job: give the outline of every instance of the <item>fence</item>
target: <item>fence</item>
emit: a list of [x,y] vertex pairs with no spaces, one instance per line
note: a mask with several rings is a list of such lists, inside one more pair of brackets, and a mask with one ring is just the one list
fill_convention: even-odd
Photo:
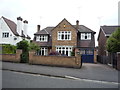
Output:
[[111,64],[113,68],[119,69],[120,71],[120,53],[109,53],[108,56],[97,56],[98,60],[97,58],[98,62],[99,62],[103,64]]
[[29,63],[32,64],[39,64],[44,65],[59,66],[67,67],[80,68],[82,65],[81,60],[81,56],[77,54],[76,56],[70,56],[72,57],[64,56],[40,56],[35,54],[35,51],[30,51],[29,54]]

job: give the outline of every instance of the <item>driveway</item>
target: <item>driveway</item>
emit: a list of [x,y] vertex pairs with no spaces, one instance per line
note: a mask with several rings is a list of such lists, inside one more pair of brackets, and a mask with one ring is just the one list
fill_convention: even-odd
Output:
[[7,70],[11,70],[24,72],[35,73],[54,76],[67,77],[65,76],[69,77],[73,77],[83,79],[95,80],[102,81],[114,82],[118,82],[118,71],[109,66],[101,64],[91,64],[83,63],[82,68],[80,69],[69,68],[57,67],[46,66],[36,65],[23,64],[17,63],[3,62],[2,65],[2,69]]

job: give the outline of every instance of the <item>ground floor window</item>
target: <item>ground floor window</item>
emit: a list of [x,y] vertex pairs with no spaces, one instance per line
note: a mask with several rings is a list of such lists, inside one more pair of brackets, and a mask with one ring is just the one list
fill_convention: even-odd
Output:
[[56,49],[56,51],[63,55],[71,56],[72,48],[72,46],[57,46]]
[[94,50],[90,49],[80,49],[80,54],[94,54]]
[[48,48],[44,47],[41,47],[39,51],[38,50],[37,55],[48,55]]

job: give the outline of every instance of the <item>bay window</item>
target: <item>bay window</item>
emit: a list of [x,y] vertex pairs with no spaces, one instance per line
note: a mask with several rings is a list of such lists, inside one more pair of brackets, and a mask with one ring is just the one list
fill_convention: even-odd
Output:
[[72,46],[57,46],[56,49],[56,51],[63,55],[70,56],[71,56],[72,48]]

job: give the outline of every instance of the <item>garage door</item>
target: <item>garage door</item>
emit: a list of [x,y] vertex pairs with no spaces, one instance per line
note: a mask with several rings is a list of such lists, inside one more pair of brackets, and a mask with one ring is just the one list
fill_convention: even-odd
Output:
[[82,57],[82,62],[85,63],[94,63],[94,55],[83,54]]
[[94,63],[94,49],[81,49],[80,52],[81,50],[82,62],[85,63]]

